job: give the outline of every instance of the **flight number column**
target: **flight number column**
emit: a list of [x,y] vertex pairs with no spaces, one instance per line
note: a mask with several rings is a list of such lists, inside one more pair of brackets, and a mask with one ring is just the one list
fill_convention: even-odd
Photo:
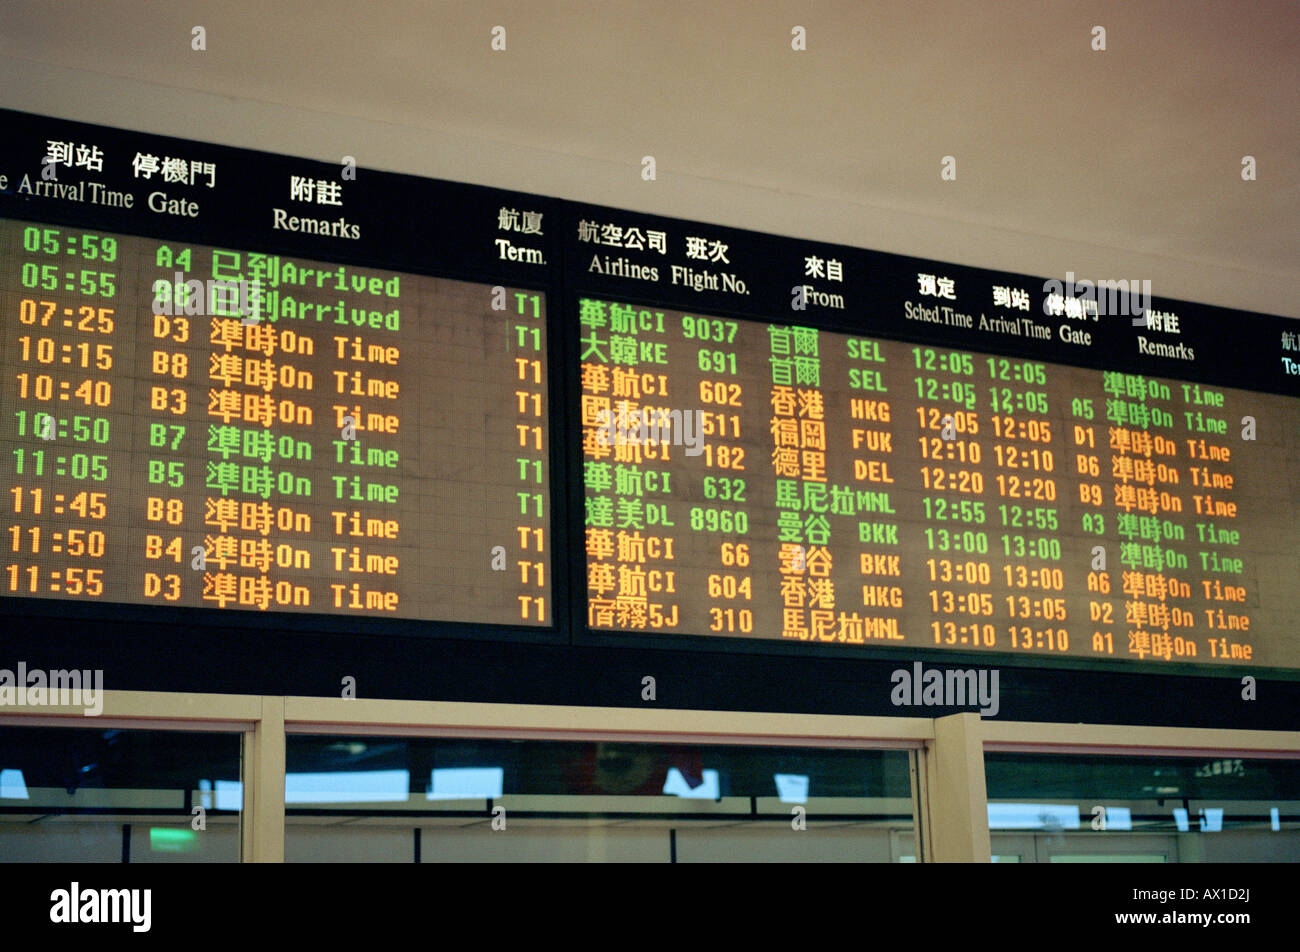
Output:
[[675,345],[688,351],[700,376],[692,381],[699,398],[698,422],[682,419],[683,430],[694,435],[694,440],[685,440],[688,452],[703,463],[704,471],[697,484],[692,478],[688,524],[691,535],[707,534],[710,538],[708,571],[699,579],[687,579],[686,584],[701,587],[710,632],[722,634],[752,634],[755,630],[749,512],[753,482],[742,442],[742,419],[746,395],[740,380],[737,351],[740,326],[737,321],[687,315],[681,317],[682,343]]

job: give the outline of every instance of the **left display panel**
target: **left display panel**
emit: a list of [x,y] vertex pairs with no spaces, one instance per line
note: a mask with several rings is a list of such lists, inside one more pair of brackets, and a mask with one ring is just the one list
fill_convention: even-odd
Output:
[[542,292],[264,252],[0,218],[0,594],[18,597],[526,626],[552,625],[546,295]]

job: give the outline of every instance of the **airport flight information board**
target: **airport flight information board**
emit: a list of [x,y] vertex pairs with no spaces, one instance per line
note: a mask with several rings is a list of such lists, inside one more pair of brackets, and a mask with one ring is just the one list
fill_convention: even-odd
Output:
[[531,625],[549,624],[548,427],[545,294],[316,260],[5,219],[0,222],[0,408],[0,508],[5,514],[0,592],[29,597]]
[[257,626],[564,643],[594,671],[622,656],[605,648],[736,649],[777,659],[861,656],[869,667],[918,651],[953,661],[995,655],[1029,668],[1177,670],[1300,670],[1300,335],[1289,320],[1152,295],[1138,280],[1050,280],[376,170],[138,133],[0,110],[0,595],[14,618],[109,619],[220,627],[266,616]]
[[[1294,399],[1120,371],[1100,371],[992,354],[583,298],[579,304],[589,623],[593,628],[758,637],[809,643],[966,649],[1096,658],[1296,666],[1294,591],[1296,484],[1288,466],[1300,449],[1300,409]],[[1246,415],[1268,431],[1242,440]]]

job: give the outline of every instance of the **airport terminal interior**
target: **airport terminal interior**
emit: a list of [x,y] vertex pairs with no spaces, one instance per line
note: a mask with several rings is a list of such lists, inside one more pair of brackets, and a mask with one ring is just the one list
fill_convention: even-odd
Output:
[[56,5],[10,0],[0,13],[0,863],[499,862],[1254,863],[1300,861],[1300,302],[1296,4],[1096,4],[563,2],[349,4]]

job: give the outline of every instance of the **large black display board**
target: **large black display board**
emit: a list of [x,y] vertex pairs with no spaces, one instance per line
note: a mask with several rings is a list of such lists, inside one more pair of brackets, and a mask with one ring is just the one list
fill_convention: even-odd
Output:
[[[1002,273],[387,173],[0,111],[0,218],[4,218],[5,489],[14,527],[4,601],[13,650],[49,666],[105,667],[108,687],[330,694],[351,674],[365,695],[593,704],[638,704],[643,675],[660,678],[659,704],[705,707],[919,714],[889,706],[888,675],[903,660],[1007,666],[1001,717],[1284,726],[1295,706],[1240,702],[1240,673],[1280,676],[1290,698],[1297,640],[1285,562],[1295,554],[1297,343],[1286,319],[1122,293],[1113,284]],[[158,282],[166,278],[179,317],[185,280],[258,278],[266,284],[253,331],[239,309],[200,314],[202,342],[158,336]],[[694,415],[700,446],[661,433],[668,465],[601,455],[620,409]],[[323,388],[311,419],[243,417],[218,390],[267,395],[263,377],[233,379],[227,354],[269,364],[288,404],[304,373]],[[641,624],[654,590],[698,587],[678,600],[675,624]],[[643,542],[676,535],[680,565],[649,565]],[[1118,685],[1151,699],[1128,709],[1094,703]],[[134,576],[89,594],[94,563]],[[266,353],[271,330],[306,353]],[[192,568],[194,543],[218,565]],[[127,500],[95,496],[117,479]],[[1092,567],[1093,543],[1106,549],[1107,567]],[[169,526],[171,500],[192,514]],[[204,380],[176,377],[180,358]],[[177,414],[170,390],[196,402]],[[42,638],[17,633],[39,616]],[[344,439],[345,416],[363,430]]]

